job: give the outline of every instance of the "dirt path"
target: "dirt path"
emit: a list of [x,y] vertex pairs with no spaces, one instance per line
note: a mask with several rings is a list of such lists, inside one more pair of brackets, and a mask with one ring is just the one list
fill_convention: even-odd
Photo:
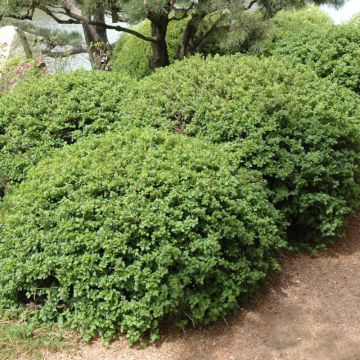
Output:
[[121,340],[113,344],[109,349],[105,349],[98,343],[88,346],[83,346],[79,354],[73,357],[63,354],[48,354],[47,359],[58,360],[72,359],[83,360],[273,360],[281,359],[302,360],[360,360],[360,212],[350,220],[347,238],[316,258],[301,254],[284,259],[283,272],[279,279],[272,279],[257,296],[254,304],[243,311],[240,315],[227,319],[227,324],[222,321],[205,330],[189,330],[186,335],[174,329],[166,332],[161,343],[143,350],[139,349],[129,349],[125,341]]

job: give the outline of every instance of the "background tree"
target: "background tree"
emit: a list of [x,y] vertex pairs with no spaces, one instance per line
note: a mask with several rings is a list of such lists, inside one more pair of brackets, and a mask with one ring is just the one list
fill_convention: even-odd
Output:
[[[85,40],[93,68],[99,67],[99,58],[104,52],[104,48],[109,51],[110,47],[107,35],[107,29],[127,32],[144,38],[144,36],[131,29],[117,25],[106,24],[105,17],[107,12],[112,12],[113,16],[113,21],[116,22],[120,20],[120,14],[112,8],[111,2],[107,1],[86,1],[64,0],[17,0],[13,1],[5,0],[0,0],[0,19],[7,17],[20,20],[32,20],[36,9],[41,10],[59,24],[78,24],[82,25]],[[103,44],[100,46],[94,46],[97,44]]]
[[[100,42],[108,45],[106,30],[111,29],[129,33],[151,43],[152,51],[150,62],[150,67],[155,68],[169,65],[169,57],[166,36],[168,28],[170,22],[189,18],[181,39],[179,58],[185,57],[194,53],[215,35],[224,32],[231,32],[236,34],[236,29],[244,23],[238,20],[246,13],[257,11],[264,21],[282,9],[292,7],[300,7],[310,3],[321,4],[327,3],[336,6],[342,5],[345,0],[219,0],[29,0],[18,0],[14,1],[0,0],[0,16],[8,16],[20,19],[32,19],[35,9],[41,9],[57,22],[63,24],[81,24],[84,30],[85,38],[89,49],[92,62],[96,59],[98,50],[92,44]],[[133,29],[106,23],[105,18],[106,13],[111,14],[114,23],[120,20],[135,23],[148,19],[151,24],[151,33],[149,37]]]

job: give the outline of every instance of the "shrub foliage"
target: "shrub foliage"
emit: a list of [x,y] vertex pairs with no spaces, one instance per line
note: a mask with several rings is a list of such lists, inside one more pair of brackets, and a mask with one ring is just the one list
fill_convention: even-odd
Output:
[[108,341],[120,329],[133,343],[144,333],[157,338],[159,323],[165,318],[173,319],[182,327],[190,320],[195,324],[207,324],[235,308],[239,297],[246,297],[275,263],[271,255],[283,244],[278,229],[278,213],[267,200],[267,192],[256,174],[238,169],[236,158],[225,148],[199,140],[153,130],[134,130],[117,135],[109,134],[85,140],[60,150],[50,159],[43,161],[29,172],[28,178],[6,196],[3,203],[0,231],[0,309],[14,308],[32,302],[33,316],[43,322],[61,320],[80,330],[86,339],[99,334]]
[[130,85],[131,81],[128,77],[120,74],[110,75],[104,72],[90,72],[80,71],[71,73],[61,73],[57,75],[43,77],[20,85],[0,99],[0,154],[1,158],[0,185],[22,180],[28,169],[52,150],[77,141],[91,133],[102,133],[119,117],[119,107],[124,93]]
[[345,217],[358,202],[359,194],[359,165],[360,145],[359,102],[357,96],[346,89],[319,78],[303,66],[295,67],[277,59],[260,59],[246,56],[231,56],[203,59],[195,57],[159,71],[140,82],[138,87],[132,91],[123,110],[123,124],[163,128],[193,136],[203,136],[216,143],[232,143],[239,157],[239,163],[260,171],[268,182],[274,204],[285,214],[292,231],[296,230],[299,240],[303,241],[302,234],[318,238],[332,236],[338,233],[344,222]]
[[349,88],[360,95],[360,26],[355,22],[342,25],[336,25],[332,23],[323,15],[319,14],[319,10],[309,9],[297,12],[282,12],[273,19],[275,28],[273,40],[267,46],[265,53],[272,55],[286,56],[293,64],[300,63],[305,64],[315,71],[318,76],[326,78],[338,84]]

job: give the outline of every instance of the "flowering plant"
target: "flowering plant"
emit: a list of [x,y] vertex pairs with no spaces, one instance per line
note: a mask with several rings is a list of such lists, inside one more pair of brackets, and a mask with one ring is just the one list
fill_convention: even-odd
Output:
[[21,82],[25,81],[34,76],[38,77],[48,73],[48,68],[43,57],[38,57],[34,59],[28,59],[24,61],[14,60],[16,61],[7,62],[0,70],[0,93],[4,93],[13,87]]

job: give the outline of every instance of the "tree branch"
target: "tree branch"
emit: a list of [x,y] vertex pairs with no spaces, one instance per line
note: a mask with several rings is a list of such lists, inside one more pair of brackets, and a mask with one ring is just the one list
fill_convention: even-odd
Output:
[[44,6],[38,6],[38,8],[49,16],[58,23],[61,24],[80,24],[82,23],[78,21],[70,18],[65,20],[61,19],[54,15],[54,13],[46,7]]
[[215,33],[218,29],[218,25],[226,16],[226,14],[221,14],[218,19],[214,22],[210,29],[199,39],[192,49],[193,51],[201,47],[211,35]]
[[194,7],[194,3],[192,3],[191,6],[185,9],[182,9],[174,7],[175,10],[178,11],[182,10],[184,12],[180,17],[176,17],[175,14],[173,17],[169,18],[169,22],[172,21],[178,21],[182,20],[187,17],[188,17],[189,11],[193,9]]
[[117,25],[110,25],[103,22],[93,21],[86,18],[73,12],[69,9],[65,7],[63,8],[65,12],[64,15],[68,16],[68,19],[61,19],[55,15],[50,9],[45,6],[39,6],[37,7],[48,15],[59,24],[83,24],[96,26],[103,27],[107,29],[122,32],[128,33],[141,39],[150,42],[158,42],[155,38],[144,35],[132,29],[127,28]]
[[128,33],[145,41],[157,43],[157,39],[154,38],[149,36],[144,35],[132,29],[116,25],[111,25],[101,22],[93,21],[89,20],[91,21],[87,21],[81,22],[90,25],[91,25],[103,27],[110,30],[114,30],[116,31]]
[[257,2],[257,0],[252,0],[245,9],[246,10],[250,10],[254,4],[255,5]]

